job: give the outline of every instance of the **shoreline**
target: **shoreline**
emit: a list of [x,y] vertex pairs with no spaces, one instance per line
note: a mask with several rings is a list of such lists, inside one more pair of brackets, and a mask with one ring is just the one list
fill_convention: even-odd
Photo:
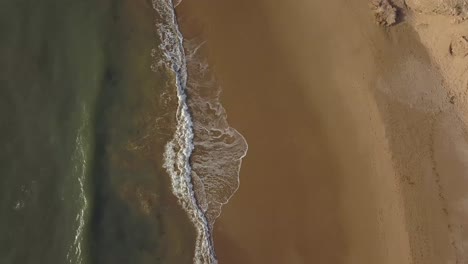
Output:
[[159,47],[166,58],[162,63],[165,67],[164,69],[172,72],[175,78],[175,84],[177,101],[176,124],[176,130],[172,138],[165,146],[163,167],[167,172],[171,178],[171,189],[179,204],[183,208],[196,231],[196,236],[193,260],[194,264],[217,263],[212,237],[212,232],[208,217],[202,206],[196,184],[195,173],[195,169],[192,162],[195,154],[195,141],[196,133],[194,116],[190,108],[188,83],[189,81],[189,62],[184,45],[184,37],[176,13],[175,7],[171,0],[166,2],[153,2],[153,8],[161,14],[161,20],[157,25],[158,33],[162,43]]

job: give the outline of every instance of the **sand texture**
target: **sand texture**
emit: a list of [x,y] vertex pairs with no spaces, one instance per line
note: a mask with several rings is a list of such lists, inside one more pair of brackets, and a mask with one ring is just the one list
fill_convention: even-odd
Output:
[[367,0],[297,1],[294,5],[286,1],[250,0],[182,2],[177,10],[183,31],[206,40],[207,55],[223,88],[222,101],[228,113],[230,124],[245,136],[250,147],[241,169],[240,188],[224,209],[215,226],[214,241],[219,263],[268,263],[381,264],[410,263],[425,264],[468,263],[465,224],[467,218],[467,171],[466,164],[468,149],[466,128],[467,106],[466,44],[467,24],[450,13],[439,11],[441,1],[394,1],[395,12],[403,18],[391,27],[382,27],[375,23],[374,10]]

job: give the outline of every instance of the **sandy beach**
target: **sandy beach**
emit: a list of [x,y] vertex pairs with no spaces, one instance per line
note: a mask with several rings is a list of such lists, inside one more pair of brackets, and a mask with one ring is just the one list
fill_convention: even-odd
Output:
[[262,0],[80,0],[4,0],[0,5],[0,176],[0,264],[108,264],[182,263],[214,264],[468,264],[468,0],[308,0],[286,1]]
[[466,263],[463,222],[466,216],[463,206],[466,195],[460,185],[466,183],[466,135],[463,112],[466,108],[466,96],[456,100],[451,94],[462,89],[451,84],[447,79],[454,80],[453,69],[446,70],[431,50],[432,44],[421,38],[422,21],[428,17],[418,18],[414,10],[401,6],[399,19],[407,19],[388,29],[376,24],[368,1],[299,1],[293,5],[286,2],[231,0],[219,2],[206,1],[184,2],[177,8],[182,29],[207,40],[208,56],[223,87],[222,101],[229,116],[228,121],[245,136],[249,144],[249,150],[241,169],[240,188],[224,209],[215,226],[214,240],[219,263],[437,263]]

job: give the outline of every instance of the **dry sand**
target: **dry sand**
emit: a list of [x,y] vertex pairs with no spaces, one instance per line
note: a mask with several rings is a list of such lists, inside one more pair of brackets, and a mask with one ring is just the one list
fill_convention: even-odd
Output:
[[[193,35],[201,34],[208,40],[209,56],[223,86],[223,102],[229,115],[229,122],[245,136],[249,144],[249,151],[241,169],[241,187],[223,211],[215,226],[214,240],[220,263],[322,263],[326,264],[355,263],[422,263],[427,264],[466,263],[463,221],[467,217],[462,205],[466,202],[466,157],[468,147],[463,114],[466,109],[466,83],[462,80],[463,88],[453,88],[459,75],[452,74],[467,62],[461,57],[457,69],[448,69],[452,64],[437,57],[430,39],[435,30],[422,33],[429,27],[414,12],[406,11],[407,21],[388,29],[377,26],[369,9],[368,0],[300,1],[239,0],[203,1],[182,2],[179,11],[183,30]],[[439,18],[431,18],[440,30]]]

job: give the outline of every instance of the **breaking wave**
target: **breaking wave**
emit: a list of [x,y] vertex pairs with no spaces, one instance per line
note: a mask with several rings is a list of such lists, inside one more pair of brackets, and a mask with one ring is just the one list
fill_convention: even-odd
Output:
[[73,164],[74,162],[73,174],[77,179],[79,186],[79,192],[77,201],[79,209],[75,219],[76,223],[76,231],[74,240],[68,251],[67,256],[69,263],[81,264],[84,258],[83,253],[84,249],[82,244],[84,239],[84,232],[87,212],[89,208],[85,185],[88,167],[88,154],[90,146],[88,141],[89,139],[88,123],[89,115],[84,106],[83,108],[82,119],[82,123],[78,131],[75,142],[75,152],[73,155]]
[[215,220],[220,215],[222,206],[228,202],[239,186],[239,173],[242,159],[246,154],[248,147],[246,142],[242,135],[228,125],[226,113],[219,101],[221,90],[209,68],[207,61],[200,52],[205,42],[197,39],[184,40],[178,26],[174,8],[180,1],[162,0],[153,0],[153,6],[160,17],[155,25],[161,41],[158,50],[154,50],[162,59],[153,64],[154,70],[163,69],[173,74],[177,91],[178,106],[176,115],[177,125],[173,139],[166,144],[164,166],[171,178],[173,192],[195,226],[197,234],[194,263],[217,263],[213,245],[212,231]]

